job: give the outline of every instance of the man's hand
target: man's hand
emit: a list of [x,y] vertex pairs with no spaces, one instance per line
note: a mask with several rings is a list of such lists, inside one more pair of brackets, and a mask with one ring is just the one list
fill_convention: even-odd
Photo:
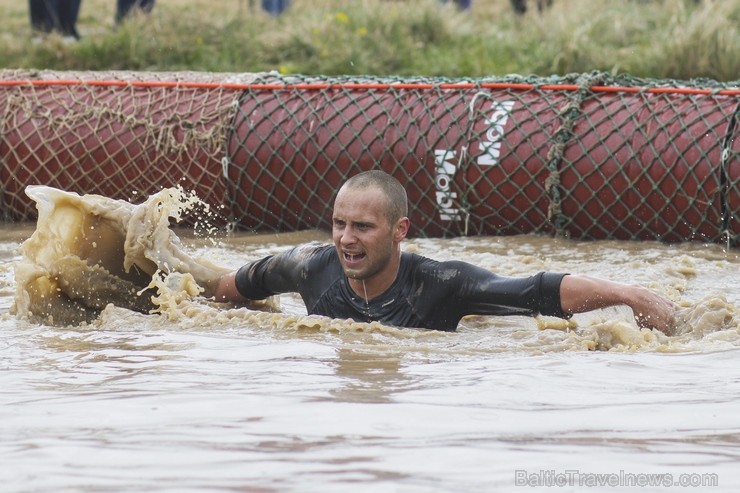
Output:
[[636,321],[639,327],[652,329],[656,329],[670,336],[675,329],[677,305],[671,301],[658,295],[652,291],[641,286],[629,286],[630,302],[624,302],[631,307]]
[[568,275],[563,278],[560,289],[561,299],[561,308],[568,313],[581,313],[611,306],[626,305],[631,308],[638,326],[643,328],[656,329],[668,335],[673,332],[675,325],[676,304],[644,287],[636,285],[629,285],[582,275]]

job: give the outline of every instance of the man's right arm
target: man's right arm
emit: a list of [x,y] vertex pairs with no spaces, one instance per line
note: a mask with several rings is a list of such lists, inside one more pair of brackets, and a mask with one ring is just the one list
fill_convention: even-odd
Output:
[[312,278],[307,273],[307,263],[316,257],[316,253],[327,249],[319,244],[305,244],[274,255],[268,256],[245,265],[237,270],[224,273],[212,282],[204,294],[208,296],[213,296],[215,301],[241,303],[252,300],[262,300],[279,293],[294,292],[298,291],[303,280]]
[[299,260],[300,256],[295,256],[295,248],[277,255],[271,255],[245,265],[236,270],[222,274],[211,286],[212,290],[205,295],[213,295],[215,302],[224,302],[243,303],[247,301],[265,299],[275,294],[294,290],[295,281],[292,276],[298,271]]
[[216,285],[215,284],[214,297],[216,302],[243,302],[248,300],[237,290],[235,278],[237,271],[232,271],[221,276]]

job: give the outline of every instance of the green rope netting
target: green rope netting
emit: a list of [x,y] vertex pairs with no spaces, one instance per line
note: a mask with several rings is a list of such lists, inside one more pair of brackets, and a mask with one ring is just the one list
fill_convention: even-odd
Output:
[[245,74],[0,71],[2,214],[8,220],[33,219],[35,210],[23,192],[26,185],[41,183],[83,193],[95,193],[136,201],[163,187],[179,185],[192,190],[219,211],[222,223],[253,231],[282,231],[330,227],[331,207],[336,191],[349,176],[366,169],[385,169],[406,186],[415,236],[487,235],[545,233],[574,238],[725,242],[736,246],[740,232],[740,82],[649,80],[597,72],[556,77],[510,76],[479,79],[285,76],[277,74]]

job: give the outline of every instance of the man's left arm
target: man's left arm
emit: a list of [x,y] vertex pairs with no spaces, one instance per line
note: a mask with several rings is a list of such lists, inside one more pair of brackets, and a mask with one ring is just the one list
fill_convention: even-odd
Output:
[[566,275],[562,280],[560,287],[561,306],[563,311],[573,314],[580,313],[616,305],[626,305],[631,308],[638,326],[657,330],[670,335],[675,325],[675,314],[677,305],[671,301],[642,286],[625,284],[583,275]]

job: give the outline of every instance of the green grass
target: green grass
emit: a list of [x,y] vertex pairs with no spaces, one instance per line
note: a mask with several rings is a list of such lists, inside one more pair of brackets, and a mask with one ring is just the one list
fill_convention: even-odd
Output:
[[160,0],[151,15],[132,18],[120,27],[113,26],[114,4],[111,0],[83,0],[78,27],[84,38],[78,43],[66,43],[56,35],[35,40],[29,26],[27,4],[23,1],[0,0],[0,67],[63,70],[107,70],[248,72],[269,71],[313,75],[343,75],[481,77],[515,74],[548,76],[597,71],[662,79],[708,78],[724,82],[740,80],[740,2],[727,0],[704,0],[698,6],[691,0],[554,0],[553,8],[541,14],[532,12],[520,17],[512,13],[507,0],[474,0],[472,12],[460,12],[435,0],[293,0],[292,8],[276,19],[258,9],[250,10],[248,0]]

